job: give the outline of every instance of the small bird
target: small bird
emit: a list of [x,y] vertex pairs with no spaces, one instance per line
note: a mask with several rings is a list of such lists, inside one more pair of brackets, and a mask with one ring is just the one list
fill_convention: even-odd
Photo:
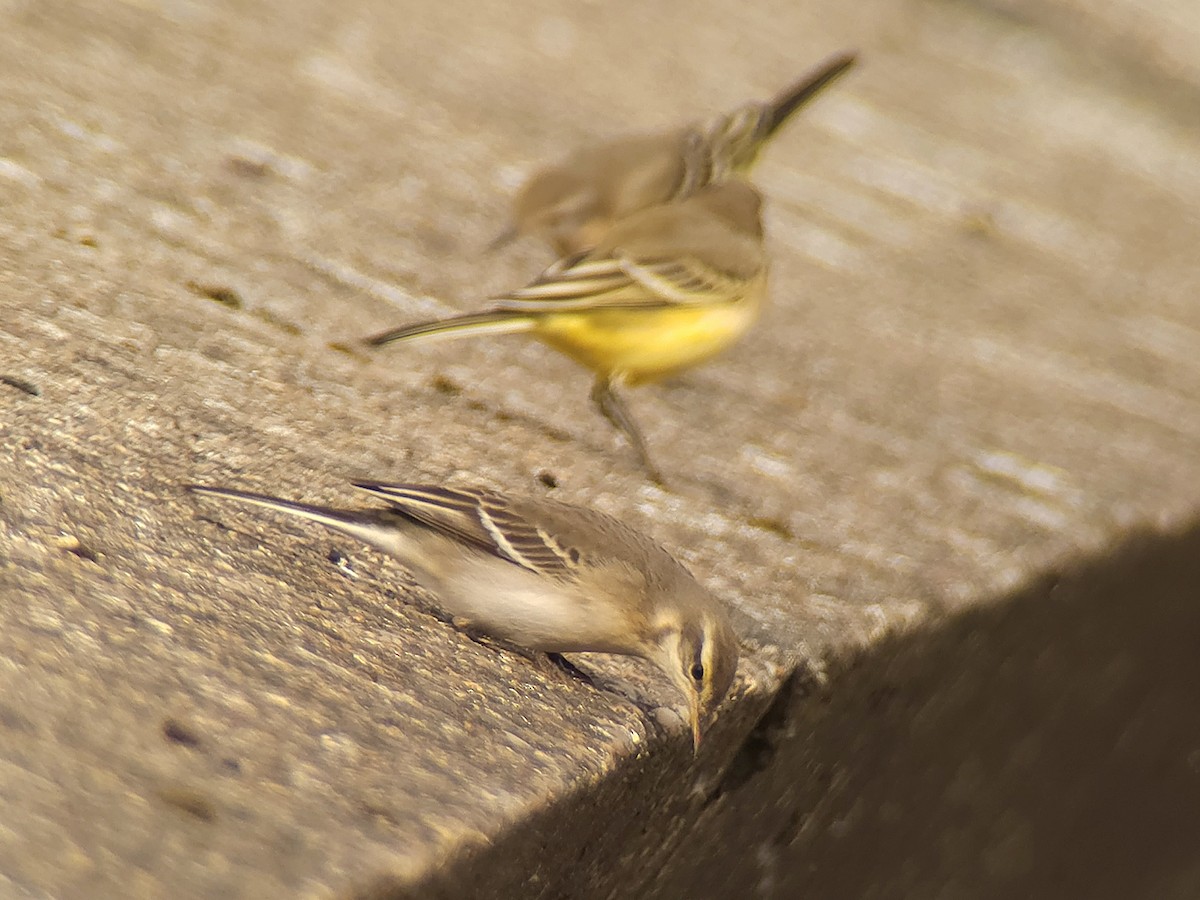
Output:
[[732,684],[739,657],[739,644],[724,607],[683,566],[655,541],[606,514],[553,500],[511,497],[483,488],[357,482],[353,484],[387,503],[387,508],[338,509],[311,505],[234,489],[189,484],[190,492],[249,503],[299,516],[353,536],[400,559],[422,585],[435,594],[456,623],[533,651],[610,653],[640,657],[658,666],[687,698],[695,749]]
[[617,223],[594,250],[555,263],[528,286],[495,299],[495,305],[484,311],[401,327],[367,338],[369,345],[421,338],[524,332],[567,355],[597,374],[591,396],[604,416],[629,439],[653,479],[663,481],[652,462],[643,437],[614,387],[640,384],[663,378],[706,361],[740,337],[757,318],[766,293],[768,265],[761,220],[762,197],[750,184],[738,178],[709,186],[683,201],[642,210]]
[[831,57],[769,101],[749,103],[707,124],[693,124],[654,134],[630,136],[578,150],[557,164],[533,174],[520,188],[514,200],[512,224],[490,244],[493,250],[522,235],[535,234],[547,240],[562,257],[597,246],[614,223],[642,209],[683,199],[703,187],[749,171],[769,139],[801,107],[856,63],[855,53],[843,53]]

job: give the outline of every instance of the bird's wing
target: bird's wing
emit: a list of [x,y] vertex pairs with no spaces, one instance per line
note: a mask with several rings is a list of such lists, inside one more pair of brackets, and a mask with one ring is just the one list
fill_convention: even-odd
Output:
[[544,526],[516,512],[503,496],[487,490],[429,485],[356,482],[355,486],[365,490],[384,500],[399,512],[436,532],[542,575],[557,577],[570,577],[579,564],[580,551],[562,545]]
[[738,299],[745,283],[693,257],[665,259],[637,259],[619,250],[605,257],[578,257],[561,261],[552,266],[531,284],[499,299],[496,306],[501,309],[534,313],[544,313],[626,308],[658,308],[675,305],[697,306],[730,302]]
[[641,285],[669,304],[693,306],[728,303],[738,300],[745,288],[745,281],[733,277],[693,257],[687,257],[669,260],[651,261],[622,260],[626,272]]

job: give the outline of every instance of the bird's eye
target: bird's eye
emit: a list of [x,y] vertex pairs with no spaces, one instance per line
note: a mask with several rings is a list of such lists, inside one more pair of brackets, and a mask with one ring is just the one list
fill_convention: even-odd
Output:
[[699,663],[695,663],[691,668],[690,674],[692,678],[698,682],[703,680],[705,673],[703,665]]

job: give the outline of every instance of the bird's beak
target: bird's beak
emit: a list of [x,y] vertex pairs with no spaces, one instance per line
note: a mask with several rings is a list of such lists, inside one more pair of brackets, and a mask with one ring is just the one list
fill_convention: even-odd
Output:
[[704,715],[700,707],[699,699],[693,692],[689,698],[689,709],[693,740],[694,755],[698,755],[698,751],[702,740],[704,725]]

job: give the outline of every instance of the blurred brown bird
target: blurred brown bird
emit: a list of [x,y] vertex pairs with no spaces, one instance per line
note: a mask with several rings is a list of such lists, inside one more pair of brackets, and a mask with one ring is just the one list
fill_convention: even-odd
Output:
[[512,223],[490,246],[500,247],[518,236],[537,235],[547,240],[561,257],[596,247],[615,222],[643,209],[685,198],[705,186],[748,173],[771,136],[802,106],[856,63],[856,54],[848,52],[831,57],[769,101],[749,103],[705,125],[692,125],[652,134],[626,137],[576,151],[558,164],[533,174],[519,190],[514,201]]
[[686,698],[695,749],[731,685],[739,659],[739,643],[723,605],[659,544],[613,517],[590,509],[546,499],[520,498],[481,488],[365,482],[355,484],[384,502],[387,508],[338,509],[311,505],[236,489],[191,485],[192,492],[253,504],[304,518],[350,535],[398,558],[459,622],[526,649],[550,652],[593,651],[642,657],[659,667]]

